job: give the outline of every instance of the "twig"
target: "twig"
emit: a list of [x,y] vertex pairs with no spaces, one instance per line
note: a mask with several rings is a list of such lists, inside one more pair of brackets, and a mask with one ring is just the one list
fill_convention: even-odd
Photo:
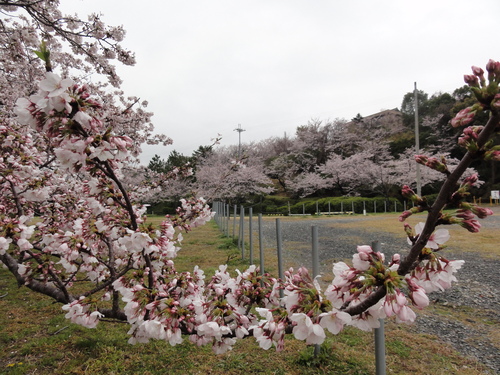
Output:
[[52,336],[57,334],[64,330],[65,329],[69,327],[70,326],[67,326],[63,327],[55,332],[51,334]]

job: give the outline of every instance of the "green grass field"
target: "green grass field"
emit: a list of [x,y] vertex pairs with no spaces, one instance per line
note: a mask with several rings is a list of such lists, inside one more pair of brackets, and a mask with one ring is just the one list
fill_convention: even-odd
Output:
[[[277,353],[272,349],[265,351],[259,348],[252,338],[239,341],[231,352],[221,355],[213,354],[210,347],[196,347],[187,340],[181,345],[173,347],[166,342],[155,341],[145,345],[128,345],[128,324],[101,322],[97,329],[87,329],[73,324],[66,320],[60,305],[23,287],[19,288],[6,270],[0,269],[0,364],[0,374],[244,374],[375,374],[373,335],[350,327],[337,336],[330,335],[322,346],[320,355],[315,357],[312,348],[292,338],[288,338],[283,352]],[[395,324],[388,319],[386,326],[386,345],[388,374],[485,374],[485,369],[479,363],[465,358],[441,342],[434,336],[414,334],[408,326]],[[175,262],[178,271],[189,271],[197,264],[209,275],[221,264],[228,263],[232,269],[237,268],[243,269],[247,264],[239,260],[232,241],[222,237],[213,222],[185,235],[184,245]],[[266,249],[266,263],[272,273],[276,267],[272,249]]]

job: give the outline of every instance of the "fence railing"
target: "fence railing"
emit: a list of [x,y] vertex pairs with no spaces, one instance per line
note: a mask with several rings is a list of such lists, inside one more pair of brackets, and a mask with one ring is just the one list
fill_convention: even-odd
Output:
[[214,202],[213,207],[220,212],[224,211],[226,216],[229,211],[240,213],[241,209],[247,209],[251,207],[256,212],[271,216],[276,216],[325,215],[349,215],[356,214],[402,212],[413,206],[412,201],[405,201],[401,202],[397,200],[372,200],[364,201],[356,200],[358,201],[343,202],[337,203],[316,201],[292,205],[285,205],[278,208],[273,205],[268,205],[257,203],[250,206],[239,205],[219,207],[224,202]]

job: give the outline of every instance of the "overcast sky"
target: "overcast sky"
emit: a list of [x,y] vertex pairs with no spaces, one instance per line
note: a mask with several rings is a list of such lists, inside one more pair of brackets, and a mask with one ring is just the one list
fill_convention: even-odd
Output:
[[189,156],[199,145],[207,145],[218,133],[222,135],[221,145],[238,144],[238,123],[243,129],[242,142],[258,141],[274,136],[293,135],[297,126],[305,124],[311,119],[330,120],[337,118],[351,119],[358,113],[365,117],[384,109],[399,108],[404,95],[412,90],[416,81],[418,88],[430,94],[440,91],[449,92],[463,85],[463,74],[469,74],[471,65],[484,67],[489,58],[500,60],[500,44],[498,40],[498,17],[500,13],[500,0],[421,0],[417,1],[389,0],[329,1],[321,0],[151,0],[144,2],[125,0],[61,0],[63,11],[83,15],[93,12],[103,13],[102,19],[109,25],[123,25],[128,33],[123,45],[136,53],[137,64],[133,67],[118,67],[126,93],[149,101],[156,130],[173,138],[174,144],[168,147],[147,147],[141,159],[145,165],[155,153],[165,158],[174,149]]

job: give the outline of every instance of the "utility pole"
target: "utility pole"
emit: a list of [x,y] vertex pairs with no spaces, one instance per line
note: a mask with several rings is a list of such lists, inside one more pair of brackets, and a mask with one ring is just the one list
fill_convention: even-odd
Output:
[[[414,100],[415,122],[415,143],[416,155],[420,154],[419,135],[419,129],[418,106],[418,97],[417,84],[415,81],[414,86]],[[420,164],[416,162],[416,175],[417,191],[417,195],[421,197],[421,183],[420,168]]]
[[241,132],[245,131],[245,130],[241,128],[241,124],[238,124],[238,127],[233,131],[237,131],[239,133],[239,137],[238,154],[238,159],[241,159]]

